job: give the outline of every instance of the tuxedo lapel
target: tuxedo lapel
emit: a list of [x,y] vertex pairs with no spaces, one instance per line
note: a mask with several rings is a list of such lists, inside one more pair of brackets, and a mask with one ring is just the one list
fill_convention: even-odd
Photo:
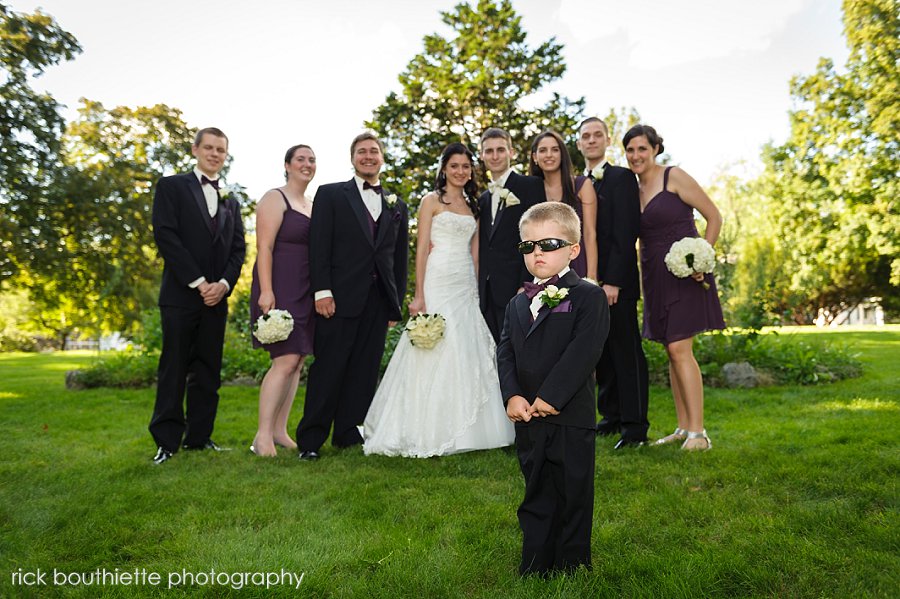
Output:
[[212,228],[212,222],[203,192],[200,184],[196,177],[193,173],[188,173],[184,176],[188,177],[187,184],[190,190],[200,214],[200,216],[210,234],[216,235]]
[[526,336],[526,340],[550,314],[551,310],[545,306],[542,306],[539,310],[536,318],[528,330]]
[[222,234],[225,228],[227,219],[229,218],[230,214],[225,202],[220,199],[217,208],[216,229],[214,236],[214,239],[218,239]]
[[490,236],[492,238],[499,227],[499,224],[504,214],[505,210],[502,204],[499,207],[495,218],[492,225]]
[[[497,230],[506,210],[503,200],[501,198],[498,208],[496,216],[493,221],[490,235],[491,239]],[[510,189],[509,186],[511,180],[517,176],[515,172],[511,172],[508,176],[504,186],[505,189]],[[489,209],[492,209],[493,203],[493,193],[491,196],[489,203]]]
[[603,172],[604,176],[597,183],[596,188],[598,192],[604,188],[608,180],[609,170],[610,172],[610,165],[607,161],[603,166]]
[[515,312],[520,326],[523,332],[527,335],[532,325],[532,320],[530,308],[530,301],[526,295],[520,292],[514,299]]
[[373,247],[375,242],[373,237],[369,222],[370,216],[356,185],[355,180],[352,179],[345,184],[344,193],[350,207],[356,216],[358,222],[361,227],[366,238]]
[[381,213],[377,222],[377,237],[374,244],[376,248],[381,243],[388,231],[391,220],[395,214],[396,206],[392,207],[388,206],[383,194],[382,193],[381,208],[382,206]]

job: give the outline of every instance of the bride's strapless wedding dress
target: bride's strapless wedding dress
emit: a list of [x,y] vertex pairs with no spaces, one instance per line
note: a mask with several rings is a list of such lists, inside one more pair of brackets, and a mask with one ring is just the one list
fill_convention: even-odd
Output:
[[431,235],[433,247],[427,261],[424,288],[426,312],[441,314],[446,320],[445,336],[432,350],[413,347],[404,331],[376,393],[364,423],[364,453],[411,457],[428,457],[511,445],[514,439],[514,427],[507,417],[503,405],[496,367],[495,344],[479,309],[476,278],[469,243],[477,227],[473,216],[444,211],[433,217]]

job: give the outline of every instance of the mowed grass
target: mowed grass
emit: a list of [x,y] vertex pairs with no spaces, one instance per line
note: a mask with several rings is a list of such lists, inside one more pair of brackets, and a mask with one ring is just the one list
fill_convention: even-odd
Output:
[[[256,459],[247,449],[255,431],[257,388],[223,387],[214,439],[234,451],[181,453],[161,468],[150,464],[155,449],[146,428],[153,405],[154,390],[65,390],[64,371],[91,363],[90,353],[0,354],[0,453],[0,597],[115,597],[148,596],[275,597],[896,597],[900,588],[900,524],[897,483],[900,465],[900,326],[835,332],[799,329],[796,334],[825,335],[859,350],[866,369],[862,378],[817,387],[776,387],[753,390],[707,389],[705,420],[715,448],[710,452],[688,454],[670,446],[613,452],[614,438],[598,438],[592,571],[545,580],[516,576],[521,537],[514,514],[524,488],[513,451],[499,450],[423,460],[363,456],[359,449],[337,451],[327,445],[319,463],[302,463],[284,449],[277,459]],[[54,584],[53,571],[76,575],[116,570],[159,574],[158,584]],[[650,421],[653,438],[669,433],[676,423],[668,388],[652,388]],[[298,589],[284,578],[270,588],[239,579],[239,573],[283,572],[304,574]],[[15,574],[45,571],[45,585],[27,586]],[[222,573],[231,578],[180,580],[182,574]],[[301,415],[302,388],[291,427]]]

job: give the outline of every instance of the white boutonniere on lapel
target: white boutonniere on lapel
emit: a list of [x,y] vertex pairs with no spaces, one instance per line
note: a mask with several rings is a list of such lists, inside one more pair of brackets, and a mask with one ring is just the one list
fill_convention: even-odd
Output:
[[218,191],[219,198],[224,201],[230,198],[236,197],[242,190],[240,186],[235,184],[231,184],[220,187]]
[[509,189],[505,188],[501,188],[499,191],[500,203],[502,206],[506,207],[518,205],[520,204],[520,200]]
[[590,176],[592,176],[595,181],[602,181],[604,174],[604,169],[602,163],[593,168],[590,172]]
[[552,309],[559,305],[560,302],[568,296],[569,290],[568,288],[559,288],[554,285],[548,285],[538,296],[538,298],[542,304]]
[[398,199],[397,195],[395,194],[389,194],[384,197],[386,203],[388,207],[394,207]]

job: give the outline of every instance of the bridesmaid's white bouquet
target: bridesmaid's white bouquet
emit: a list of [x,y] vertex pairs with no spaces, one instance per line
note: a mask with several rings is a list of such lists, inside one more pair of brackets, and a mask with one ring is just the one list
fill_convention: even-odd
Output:
[[261,316],[253,326],[253,334],[260,343],[267,344],[283,341],[287,339],[293,330],[294,322],[292,315],[288,311],[280,309],[272,309],[268,313]]
[[[666,265],[669,271],[678,278],[686,278],[696,273],[712,273],[716,262],[714,249],[705,239],[696,237],[686,237],[672,244],[664,259]],[[703,288],[708,290],[710,286],[707,282],[702,281]]]
[[410,318],[405,328],[410,342],[413,346],[425,349],[432,349],[443,337],[446,323],[444,317],[439,314],[420,314]]

